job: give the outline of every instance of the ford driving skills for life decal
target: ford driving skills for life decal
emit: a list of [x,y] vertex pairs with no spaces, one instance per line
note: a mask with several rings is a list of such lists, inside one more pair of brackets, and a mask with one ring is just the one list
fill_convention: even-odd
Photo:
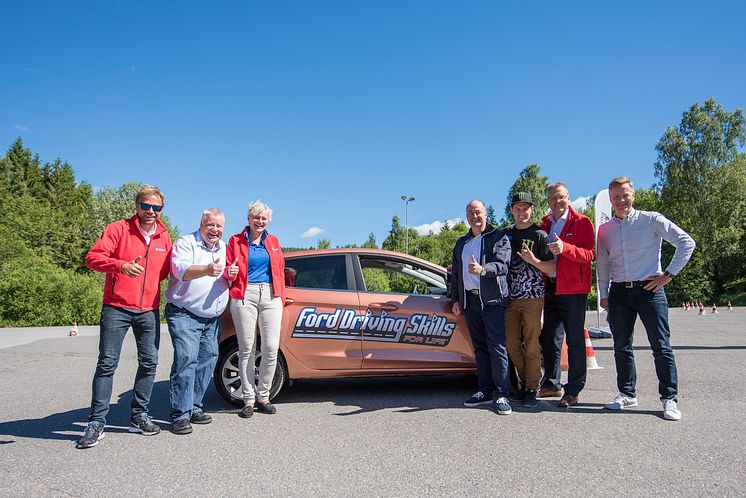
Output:
[[389,315],[383,310],[380,315],[374,315],[369,309],[362,315],[350,308],[337,308],[333,313],[317,312],[315,307],[305,307],[300,310],[291,336],[295,338],[313,338],[358,340],[363,339],[372,341],[395,342],[436,346],[447,346],[455,329],[456,323],[447,321],[447,317],[438,315],[416,314],[401,316]]

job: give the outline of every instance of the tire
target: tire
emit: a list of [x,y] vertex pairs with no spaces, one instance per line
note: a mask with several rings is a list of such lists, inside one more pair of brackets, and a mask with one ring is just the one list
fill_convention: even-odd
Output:
[[[241,389],[241,382],[238,367],[239,360],[237,339],[233,338],[220,345],[220,351],[213,378],[216,389],[223,399],[237,406],[243,406],[243,401]],[[278,351],[277,363],[269,395],[270,400],[276,397],[287,382],[288,377],[287,370],[287,365],[282,352]],[[256,370],[258,371],[261,355],[261,344],[257,336],[256,357]]]

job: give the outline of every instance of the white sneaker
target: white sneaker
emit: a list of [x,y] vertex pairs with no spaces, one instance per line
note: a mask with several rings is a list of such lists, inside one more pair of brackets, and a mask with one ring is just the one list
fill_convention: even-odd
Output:
[[677,407],[677,402],[674,400],[663,400],[663,413],[664,419],[676,421],[681,419],[682,415],[680,411]]
[[636,398],[626,396],[620,393],[613,400],[605,405],[606,409],[614,411],[618,411],[624,408],[633,407],[638,407],[638,402]]
[[512,408],[507,398],[501,397],[495,401],[496,408],[499,415],[508,415],[512,413]]

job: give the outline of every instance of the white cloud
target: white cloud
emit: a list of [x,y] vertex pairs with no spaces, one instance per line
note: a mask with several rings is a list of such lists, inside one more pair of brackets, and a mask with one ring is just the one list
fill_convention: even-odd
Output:
[[582,209],[586,207],[587,207],[588,203],[591,199],[590,195],[586,196],[582,196],[578,198],[571,201],[571,205],[575,210]]
[[449,219],[444,222],[439,220],[436,220],[428,224],[424,224],[413,227],[419,235],[426,235],[431,232],[438,233],[446,223],[451,227],[464,220],[461,218],[452,218],[454,219]]
[[13,128],[22,133],[26,133],[30,131],[30,129],[26,126],[20,124],[16,124]]
[[303,238],[313,238],[326,233],[326,230],[322,228],[318,227],[311,227],[305,231],[300,237]]

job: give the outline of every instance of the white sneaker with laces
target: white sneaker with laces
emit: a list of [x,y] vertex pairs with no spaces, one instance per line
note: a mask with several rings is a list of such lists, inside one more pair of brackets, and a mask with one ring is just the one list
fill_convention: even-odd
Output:
[[636,398],[626,396],[620,393],[613,400],[605,405],[606,409],[614,411],[618,411],[624,408],[633,407],[639,406]]
[[680,411],[677,406],[677,402],[674,400],[663,400],[663,413],[664,419],[676,421],[681,419],[682,415]]

